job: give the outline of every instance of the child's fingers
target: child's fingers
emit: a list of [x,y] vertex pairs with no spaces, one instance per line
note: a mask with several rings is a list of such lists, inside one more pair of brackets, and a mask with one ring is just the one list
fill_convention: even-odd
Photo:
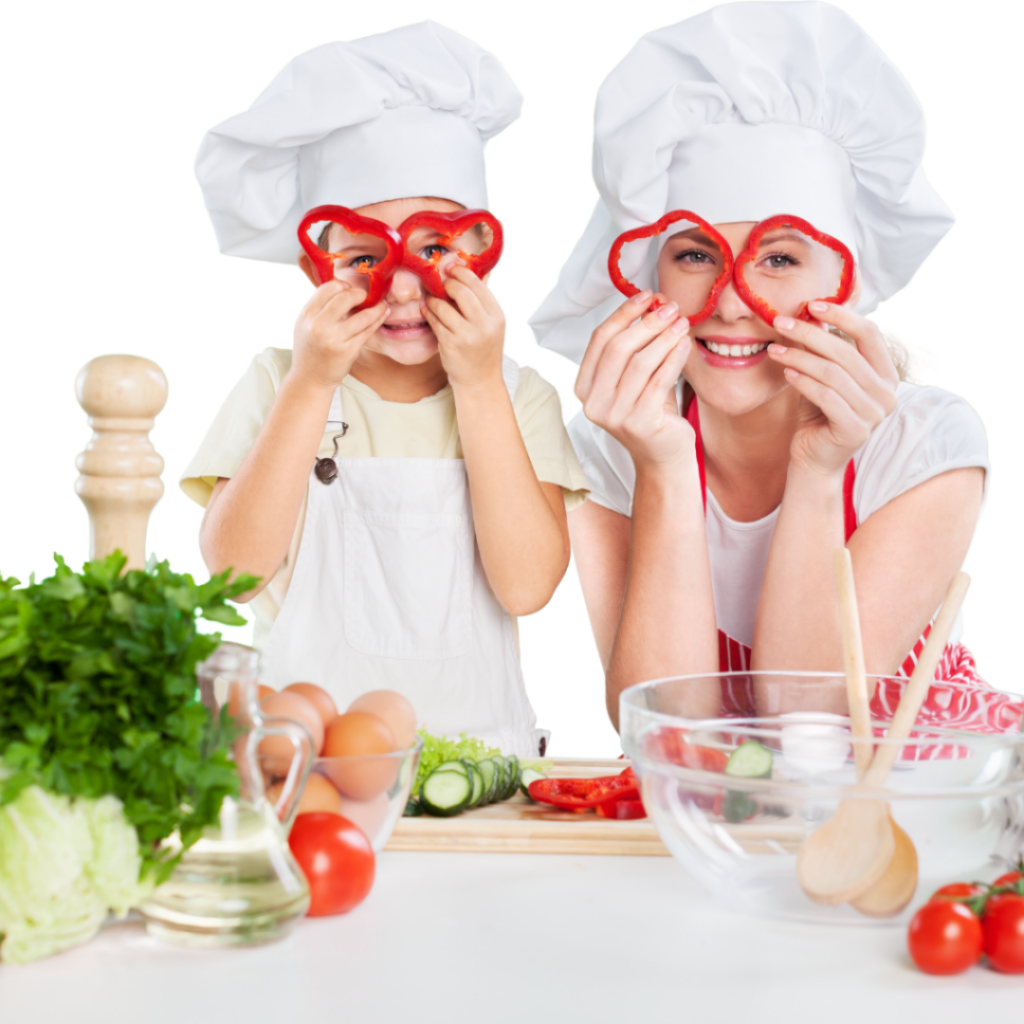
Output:
[[493,294],[485,282],[467,267],[461,264],[457,264],[451,268],[448,281],[456,281],[467,289],[474,295],[482,310],[491,316],[500,315],[502,312]]
[[654,293],[648,289],[639,293],[626,301],[594,331],[580,366],[575,387],[575,392],[582,402],[590,392],[595,371],[598,364],[608,343],[642,315],[654,299]]
[[337,279],[326,282],[317,288],[304,307],[304,313],[315,317],[329,305],[337,301],[343,304],[347,301],[349,309],[365,299],[369,292]]
[[[348,284],[343,284],[342,289],[329,297],[316,315],[329,318],[334,321],[340,321],[352,315],[352,310],[367,299],[368,293],[362,289]],[[360,314],[368,311],[361,309]]]
[[364,344],[372,334],[376,332],[385,321],[391,309],[382,301],[375,306],[362,310],[343,321],[353,341],[360,339],[360,344]]
[[[477,294],[467,283],[453,276],[448,278],[445,282],[445,290],[465,319],[470,320],[481,320],[485,314],[483,306]],[[476,277],[470,271],[470,276]]]
[[453,333],[457,330],[460,323],[465,321],[462,315],[450,302],[429,294],[421,304],[421,309],[430,314],[448,331]]

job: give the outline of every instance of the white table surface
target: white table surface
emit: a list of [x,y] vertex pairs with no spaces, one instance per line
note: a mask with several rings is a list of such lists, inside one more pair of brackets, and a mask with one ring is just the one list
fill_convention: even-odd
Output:
[[208,1024],[286,1024],[425,1022],[483,1024],[550,1021],[601,1022],[728,1020],[752,1024],[769,1021],[876,1024],[1024,1021],[1024,976],[1002,976],[980,966],[954,978],[932,978],[915,971],[907,955],[902,927],[849,929],[771,921],[739,915],[716,904],[671,858],[385,852],[378,860],[376,884],[367,901],[346,916],[303,920],[285,941],[246,950],[194,951],[155,942],[138,922],[113,925],[87,945],[32,965],[0,967],[0,1024]]

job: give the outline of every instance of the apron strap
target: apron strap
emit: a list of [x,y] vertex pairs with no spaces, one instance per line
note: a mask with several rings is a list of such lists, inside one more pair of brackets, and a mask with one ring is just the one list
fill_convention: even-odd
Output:
[[[854,461],[851,457],[844,472],[843,493],[844,530],[846,543],[850,540],[858,525],[853,499],[853,494],[856,474]],[[701,435],[698,402],[694,394],[690,399],[685,416],[696,434],[696,452],[701,490],[705,514],[707,505],[706,474],[704,454]]]

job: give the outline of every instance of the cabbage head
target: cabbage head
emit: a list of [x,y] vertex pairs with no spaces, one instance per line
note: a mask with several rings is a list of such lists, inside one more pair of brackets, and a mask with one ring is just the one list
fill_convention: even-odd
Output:
[[120,800],[110,794],[97,799],[56,795],[37,786],[28,786],[12,801],[0,807],[0,961],[7,963],[28,962],[84,942],[94,936],[110,912],[122,917],[152,891],[152,882],[139,882],[141,863],[137,833],[125,818]]

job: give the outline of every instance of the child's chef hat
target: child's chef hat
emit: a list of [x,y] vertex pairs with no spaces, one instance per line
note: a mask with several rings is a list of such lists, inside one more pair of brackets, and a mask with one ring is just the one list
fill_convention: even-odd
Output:
[[283,69],[248,110],[223,122],[206,134],[197,156],[196,172],[222,253],[293,264],[299,252],[296,230],[304,212],[323,203],[357,207],[396,198],[430,196],[452,200],[472,209],[487,206],[483,145],[518,117],[523,99],[497,58],[457,33],[430,21],[349,42],[330,43],[298,56]]
[[[712,223],[762,220],[777,213],[799,216],[846,243],[855,254],[862,290],[858,308],[866,313],[905,285],[954,220],[927,181],[921,165],[924,146],[924,116],[908,84],[870,38],[841,10],[822,2],[728,4],[644,36],[601,85],[596,101],[593,173],[601,197],[589,224],[562,271],[557,285],[530,321],[541,344],[579,361],[593,330],[624,300],[610,282],[606,263],[611,243],[622,231],[654,222],[671,209],[689,209]],[[653,260],[632,280],[641,287],[653,287]]]

